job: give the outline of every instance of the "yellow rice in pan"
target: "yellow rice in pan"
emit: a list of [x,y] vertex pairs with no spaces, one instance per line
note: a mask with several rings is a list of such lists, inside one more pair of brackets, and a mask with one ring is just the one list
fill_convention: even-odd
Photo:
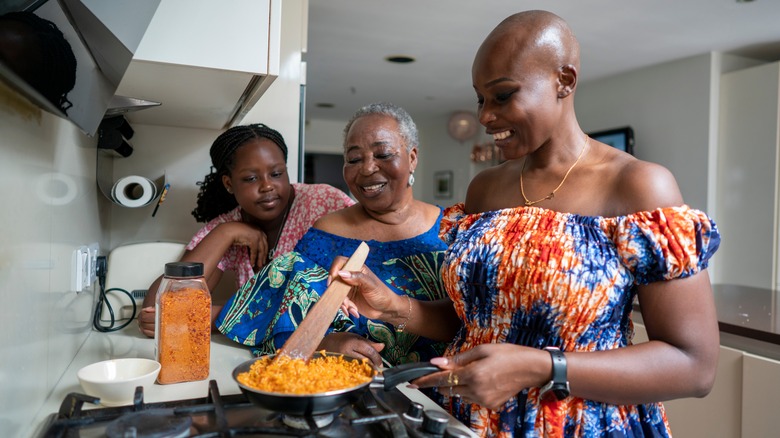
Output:
[[374,370],[367,360],[348,360],[340,356],[325,356],[312,358],[307,363],[302,359],[290,358],[286,356],[281,356],[275,359],[271,357],[264,357],[259,359],[252,364],[249,371],[238,374],[237,379],[240,383],[248,387],[262,391],[287,394],[315,394],[354,387],[370,381],[374,375]]

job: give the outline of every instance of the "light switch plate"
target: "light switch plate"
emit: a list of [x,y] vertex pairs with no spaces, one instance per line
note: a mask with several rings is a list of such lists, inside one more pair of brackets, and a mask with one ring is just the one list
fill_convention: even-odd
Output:
[[96,264],[97,266],[97,258],[100,249],[98,243],[92,243],[87,245],[83,245],[73,251],[71,260],[72,264],[71,287],[72,291],[78,292],[95,290],[94,286],[97,279]]

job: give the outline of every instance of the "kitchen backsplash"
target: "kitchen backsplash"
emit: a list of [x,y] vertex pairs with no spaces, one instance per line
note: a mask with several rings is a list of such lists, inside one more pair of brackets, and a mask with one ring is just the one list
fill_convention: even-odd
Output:
[[71,258],[73,250],[84,244],[106,241],[105,224],[109,219],[99,213],[95,180],[95,154],[94,139],[85,136],[72,124],[32,106],[0,82],[0,203],[2,211],[0,215],[0,298],[2,304],[3,329],[0,333],[0,385],[3,389],[0,398],[0,436],[15,437],[28,436],[35,425],[31,423],[49,393],[77,352],[90,330],[89,316],[95,295],[91,292],[70,292]]

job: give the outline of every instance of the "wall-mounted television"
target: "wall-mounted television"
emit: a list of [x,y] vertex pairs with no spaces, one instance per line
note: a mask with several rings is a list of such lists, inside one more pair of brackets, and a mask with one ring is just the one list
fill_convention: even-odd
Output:
[[598,131],[588,133],[589,137],[593,139],[609,145],[633,155],[634,153],[634,131],[630,126],[621,127]]

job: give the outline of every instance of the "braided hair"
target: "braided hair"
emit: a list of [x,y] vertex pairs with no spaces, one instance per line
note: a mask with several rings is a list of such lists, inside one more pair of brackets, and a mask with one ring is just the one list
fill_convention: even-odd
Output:
[[8,26],[14,23],[21,25],[24,33],[22,41],[28,45],[24,48],[28,51],[24,60],[14,59],[3,59],[8,66],[56,107],[66,113],[73,105],[67,98],[67,94],[75,87],[77,61],[70,45],[64,35],[54,23],[29,12],[10,12],[0,16],[0,27]]
[[197,205],[192,214],[198,222],[207,222],[235,208],[238,204],[234,196],[227,192],[222,182],[222,176],[231,174],[235,164],[235,153],[238,148],[250,140],[263,138],[272,141],[282,150],[285,162],[287,162],[288,150],[282,135],[277,131],[263,124],[252,124],[248,125],[241,125],[230,128],[217,137],[210,148],[210,155],[212,164],[211,171],[202,182],[197,183],[200,188],[197,198]]

